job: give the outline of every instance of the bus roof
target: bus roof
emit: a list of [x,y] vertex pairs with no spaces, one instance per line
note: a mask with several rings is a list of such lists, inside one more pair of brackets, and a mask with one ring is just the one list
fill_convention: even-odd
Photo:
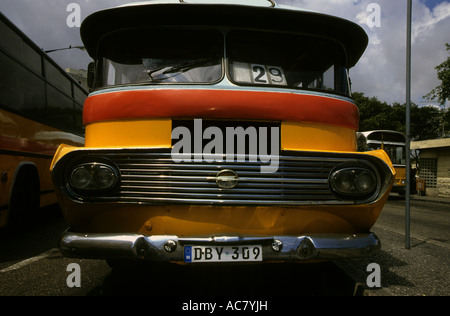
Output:
[[120,6],[119,7],[135,6],[153,4],[158,3],[162,4],[163,3],[175,3],[196,4],[228,4],[239,5],[254,6],[267,7],[271,7],[280,6],[272,0],[245,0],[244,4],[242,0],[152,0],[150,1],[144,1],[128,3]]
[[389,130],[371,130],[373,131],[360,132],[357,134],[363,135],[368,141],[370,140],[374,141],[397,142],[405,143],[405,135],[402,133],[397,131]]
[[357,24],[341,18],[324,14],[292,7],[278,5],[271,0],[255,0],[245,1],[245,5],[236,0],[221,0],[217,1],[207,0],[159,0],[135,3],[96,12],[86,18],[81,26],[81,37],[90,56],[96,60],[97,46],[102,37],[116,30],[127,28],[155,26],[206,26],[241,28],[270,31],[293,32],[336,40],[344,46],[348,57],[347,65],[350,69],[356,64],[366,49],[368,42],[368,37],[364,30]]

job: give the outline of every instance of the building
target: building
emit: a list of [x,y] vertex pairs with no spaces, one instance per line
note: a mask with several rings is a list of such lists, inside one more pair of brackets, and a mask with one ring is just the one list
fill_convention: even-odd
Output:
[[73,77],[80,85],[88,91],[89,91],[88,85],[87,84],[87,71],[83,69],[75,70],[77,69],[67,68],[66,71],[69,75]]
[[427,195],[434,196],[450,197],[450,138],[445,138],[443,139],[438,139],[421,141],[411,142],[411,150],[419,150],[419,165],[418,174],[419,178],[425,180],[426,192]]

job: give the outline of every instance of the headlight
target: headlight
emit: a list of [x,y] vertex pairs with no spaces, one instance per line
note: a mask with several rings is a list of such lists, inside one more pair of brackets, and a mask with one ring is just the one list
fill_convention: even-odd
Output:
[[375,173],[368,169],[360,167],[347,167],[345,168],[337,169],[331,173],[329,180],[331,189],[338,195],[347,197],[360,198],[368,197],[373,194],[374,194],[378,186],[377,175],[376,177]]
[[111,166],[105,164],[92,162],[76,166],[71,171],[69,180],[70,184],[75,190],[90,191],[97,191],[108,190],[114,188],[117,183],[118,179],[118,174],[115,168]]

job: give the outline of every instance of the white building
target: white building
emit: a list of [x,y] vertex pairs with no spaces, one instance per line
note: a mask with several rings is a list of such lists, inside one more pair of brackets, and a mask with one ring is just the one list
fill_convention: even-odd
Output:
[[424,179],[426,182],[426,194],[432,196],[450,197],[450,138],[445,138],[443,139],[438,139],[422,141],[411,142],[411,149],[419,150],[419,167],[418,174],[420,179]]

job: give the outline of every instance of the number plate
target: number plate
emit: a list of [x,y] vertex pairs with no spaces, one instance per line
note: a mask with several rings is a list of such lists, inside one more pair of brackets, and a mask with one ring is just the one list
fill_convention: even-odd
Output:
[[252,80],[253,83],[262,84],[283,85],[287,85],[284,72],[283,72],[282,68],[274,66],[263,65],[257,64],[251,64]]
[[184,261],[187,262],[243,262],[262,261],[262,246],[248,245],[246,246],[184,246]]

